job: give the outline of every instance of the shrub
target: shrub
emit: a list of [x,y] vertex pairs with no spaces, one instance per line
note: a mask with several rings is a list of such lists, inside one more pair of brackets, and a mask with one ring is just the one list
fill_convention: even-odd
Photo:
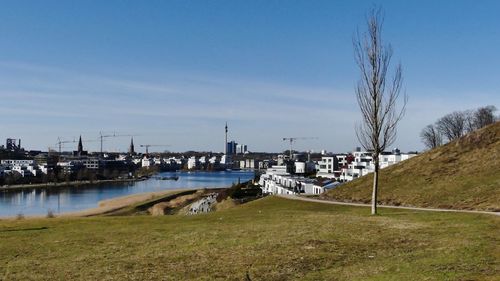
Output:
[[45,217],[50,218],[55,218],[55,214],[54,214],[53,210],[49,209],[47,212],[47,216]]

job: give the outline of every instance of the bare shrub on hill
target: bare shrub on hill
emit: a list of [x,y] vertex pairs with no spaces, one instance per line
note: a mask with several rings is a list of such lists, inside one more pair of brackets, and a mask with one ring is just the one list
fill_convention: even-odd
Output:
[[436,126],[432,124],[430,124],[423,129],[420,135],[422,141],[427,148],[432,149],[437,147],[441,145],[443,140],[441,134],[438,130]]
[[421,132],[420,136],[422,141],[427,148],[432,149],[442,145],[445,138],[449,142],[458,139],[467,134],[494,123],[499,120],[494,114],[497,109],[494,105],[489,105],[473,110],[455,111],[444,116],[437,120],[435,124],[426,126]]

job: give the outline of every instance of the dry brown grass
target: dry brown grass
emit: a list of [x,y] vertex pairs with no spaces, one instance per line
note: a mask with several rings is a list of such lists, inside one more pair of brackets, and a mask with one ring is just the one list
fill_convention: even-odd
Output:
[[167,214],[172,213],[187,206],[188,204],[197,200],[205,193],[203,190],[198,190],[197,193],[180,196],[168,201],[157,203],[147,210],[152,215],[163,215]]
[[104,200],[99,202],[98,207],[90,209],[79,211],[65,213],[59,216],[63,217],[83,217],[103,215],[104,214],[113,212],[139,203],[148,201],[153,200],[167,196],[172,195],[185,191],[186,190],[180,189],[173,190],[169,190],[136,194],[129,195],[121,197]]
[[[381,204],[427,207],[500,211],[500,122],[494,124],[472,133],[458,140],[422,154],[396,165],[381,170],[379,200]],[[370,202],[371,194],[372,175],[368,175],[331,191],[323,197],[343,201]]]
[[224,201],[219,202],[215,205],[215,209],[216,211],[220,211],[230,209],[235,207],[239,205],[237,202],[230,197],[227,198],[223,200]]

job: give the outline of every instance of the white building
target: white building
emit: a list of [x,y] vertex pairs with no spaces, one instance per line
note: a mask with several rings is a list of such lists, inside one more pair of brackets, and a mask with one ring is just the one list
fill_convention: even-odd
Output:
[[231,166],[232,164],[232,157],[229,155],[222,155],[220,163],[223,165]]
[[153,159],[154,165],[163,165],[164,163],[164,162],[163,158],[159,157],[154,157]]
[[255,159],[244,159],[239,161],[239,167],[242,169],[258,169],[259,167],[259,161]]
[[335,170],[338,166],[338,162],[336,156],[332,155],[328,156],[322,156],[321,160],[318,163],[318,170],[317,175],[318,177],[331,178],[335,178]]
[[205,165],[207,162],[207,157],[205,156],[201,156],[198,161],[201,165]]
[[195,169],[199,166],[199,162],[195,156],[193,156],[189,158],[187,164],[187,168],[190,170]]
[[248,153],[247,145],[241,144],[237,144],[236,147],[236,154],[244,154]]
[[265,174],[261,175],[259,180],[259,184],[264,194],[281,194],[285,195],[296,194],[319,194],[324,193],[327,189],[336,187],[340,183],[333,179],[329,179],[325,180],[321,179],[311,179],[300,176],[292,175],[286,172],[286,166],[274,166],[268,169]]
[[93,170],[98,170],[100,167],[100,160],[97,158],[85,158],[80,160],[79,160],[83,165],[86,169]]
[[[343,182],[350,181],[368,174],[374,172],[375,168],[372,153],[367,151],[361,151],[358,147],[358,149],[352,153],[354,160],[346,165],[348,166],[343,168],[342,169],[339,180]],[[391,152],[384,152],[379,155],[379,165],[381,169],[382,169],[408,159],[417,155],[416,153],[402,153],[397,149],[395,149]]]
[[19,173],[23,177],[27,177],[36,176],[40,173],[39,172],[38,166],[34,160],[16,159],[8,159],[4,160],[0,160],[0,166],[2,170],[2,176],[9,173],[15,172]]
[[297,161],[298,162],[294,162],[294,165],[295,173],[300,174],[305,174],[307,171],[307,167],[305,162],[301,162]]
[[12,171],[19,173],[22,177],[26,177],[37,176],[37,169],[33,166],[24,166],[16,165],[12,167]]
[[34,160],[16,159],[9,159],[5,160],[1,160],[0,163],[2,165],[11,167],[16,166],[25,166],[34,165],[35,163],[35,161]]
[[153,159],[151,158],[145,157],[143,158],[141,163],[142,167],[150,167],[154,166],[154,162],[155,163]]
[[38,170],[39,168],[40,172],[46,175],[51,171],[52,171],[52,169],[49,165],[45,164],[41,164],[43,165],[38,165]]
[[72,161],[61,161],[57,163],[57,166],[60,167],[65,174],[70,174],[74,172],[83,167],[83,165],[81,161],[76,161],[70,160]]
[[219,162],[216,156],[214,156],[209,159],[209,163],[213,165],[218,164],[219,164]]

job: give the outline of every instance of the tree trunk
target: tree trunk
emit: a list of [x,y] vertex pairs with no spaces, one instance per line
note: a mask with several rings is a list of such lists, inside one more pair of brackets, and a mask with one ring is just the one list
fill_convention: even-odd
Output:
[[379,162],[378,155],[376,155],[374,161],[375,168],[374,171],[373,183],[372,200],[371,213],[372,215],[376,215],[377,213],[377,204],[378,186],[379,166]]

